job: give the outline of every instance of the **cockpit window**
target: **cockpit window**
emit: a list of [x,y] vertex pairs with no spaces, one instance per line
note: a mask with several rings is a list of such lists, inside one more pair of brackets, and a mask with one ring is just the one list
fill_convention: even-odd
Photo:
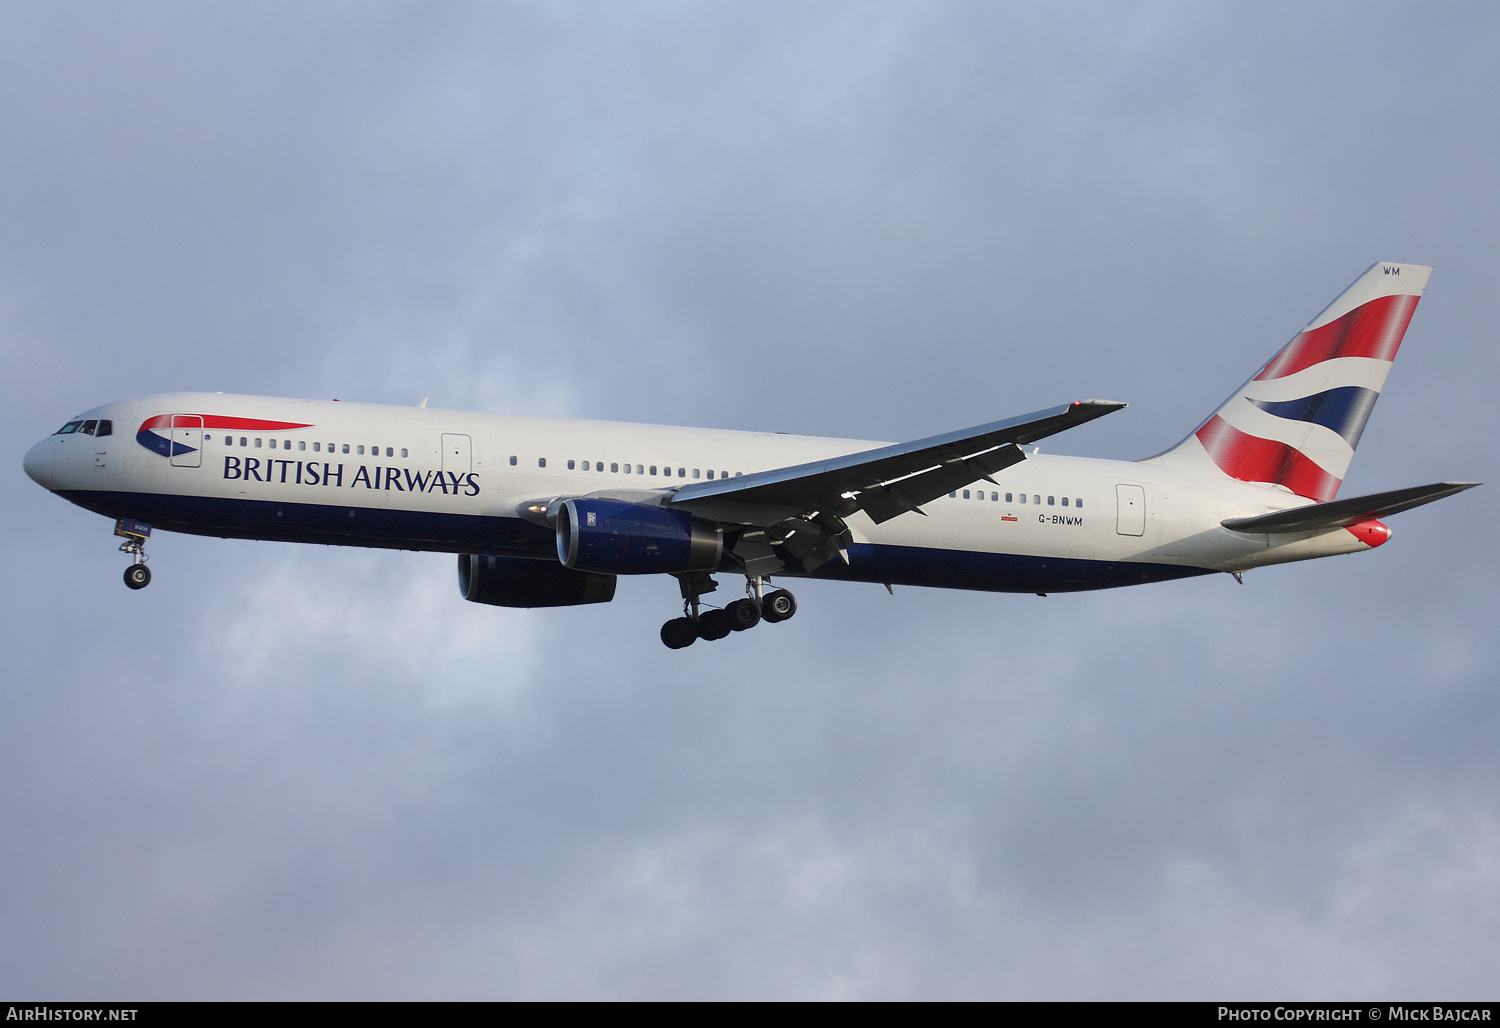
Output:
[[99,420],[95,434],[97,437],[112,436],[112,420]]
[[83,424],[81,419],[76,421],[70,421],[54,434],[72,434],[78,431]]
[[97,424],[97,420],[90,419],[85,422],[80,430],[83,434],[94,435]]

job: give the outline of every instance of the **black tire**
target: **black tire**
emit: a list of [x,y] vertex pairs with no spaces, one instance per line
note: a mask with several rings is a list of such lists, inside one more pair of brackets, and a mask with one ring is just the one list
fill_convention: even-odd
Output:
[[768,622],[775,623],[787,620],[796,614],[797,606],[795,597],[788,591],[779,589],[766,594],[762,602],[762,617]]
[[671,649],[680,649],[691,645],[698,637],[698,632],[696,627],[690,619],[684,617],[670,620],[663,624],[660,634],[662,642]]
[[731,602],[724,610],[730,626],[733,631],[742,631],[752,628],[760,622],[761,614],[759,606],[752,599],[746,598]]
[[139,590],[144,588],[150,583],[151,574],[148,568],[143,564],[133,564],[125,570],[123,577],[126,585],[133,590]]
[[729,635],[731,631],[730,622],[724,610],[712,609],[701,613],[698,622],[698,636],[707,641],[718,641]]

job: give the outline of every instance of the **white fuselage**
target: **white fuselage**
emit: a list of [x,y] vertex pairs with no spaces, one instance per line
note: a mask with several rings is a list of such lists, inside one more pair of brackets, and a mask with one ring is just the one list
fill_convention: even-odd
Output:
[[[796,465],[885,445],[868,441],[543,418],[191,392],[138,398],[100,406],[78,418],[111,422],[111,435],[57,434],[36,445],[26,457],[27,473],[54,492],[106,516],[139,519],[161,528],[202,534],[557,559],[546,524],[521,516],[527,507],[570,496],[650,497],[691,483]],[[1308,504],[1287,489],[1154,464],[1036,454],[984,481],[877,526],[861,512],[847,519],[854,539],[847,562],[833,560],[818,576],[1013,592],[1098,588],[1368,549],[1346,529],[1269,537],[1225,530],[1220,522]]]

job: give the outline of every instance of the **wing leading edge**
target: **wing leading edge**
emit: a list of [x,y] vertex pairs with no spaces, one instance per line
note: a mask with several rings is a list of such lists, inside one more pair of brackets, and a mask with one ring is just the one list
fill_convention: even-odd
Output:
[[1024,459],[1020,446],[1080,425],[1127,406],[1117,401],[1085,400],[1009,419],[881,448],[763,472],[682,487],[666,503],[715,520],[767,527],[813,511],[841,518],[861,509],[878,524],[910,511],[920,513],[921,506],[953,490],[990,476]]

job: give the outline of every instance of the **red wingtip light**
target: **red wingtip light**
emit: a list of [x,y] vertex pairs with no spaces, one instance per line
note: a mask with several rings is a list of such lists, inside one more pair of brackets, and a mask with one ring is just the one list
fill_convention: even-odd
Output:
[[1391,530],[1379,520],[1372,519],[1347,526],[1346,530],[1353,534],[1358,539],[1369,547],[1377,547],[1388,541],[1391,536]]

